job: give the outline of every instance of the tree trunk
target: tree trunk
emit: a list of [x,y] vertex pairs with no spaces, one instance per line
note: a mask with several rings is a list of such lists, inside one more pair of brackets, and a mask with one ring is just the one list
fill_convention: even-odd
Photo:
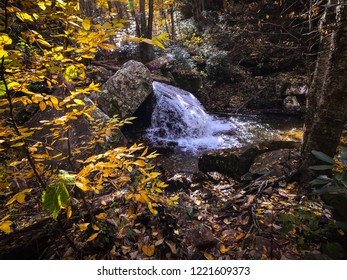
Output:
[[176,35],[175,34],[175,28],[174,13],[174,7],[172,4],[170,8],[169,12],[170,10],[171,26],[171,39],[174,43]]
[[140,27],[141,37],[146,37],[147,30],[146,21],[145,4],[145,0],[140,0]]
[[[347,68],[346,64],[347,58],[347,7],[343,5],[344,0],[329,0],[328,5],[320,23],[320,31],[322,32],[320,46],[320,52],[317,59],[315,71],[312,83],[307,100],[307,111],[305,119],[303,142],[301,148],[301,153],[302,161],[300,173],[300,178],[303,183],[306,183],[312,179],[314,175],[308,167],[319,162],[312,154],[312,150],[317,150],[325,153],[333,157],[336,151],[345,124],[347,119]],[[323,26],[328,27],[331,22],[336,24],[336,28],[327,35],[323,31]]]
[[200,20],[202,17],[202,13],[204,9],[204,0],[192,0],[192,4],[191,2],[192,7],[193,17],[196,21],[200,21]]

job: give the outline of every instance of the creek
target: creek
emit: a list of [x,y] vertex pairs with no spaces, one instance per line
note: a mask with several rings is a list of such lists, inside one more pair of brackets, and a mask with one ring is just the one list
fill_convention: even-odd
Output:
[[127,137],[136,141],[140,141],[162,154],[157,161],[163,168],[168,169],[173,173],[182,172],[193,172],[197,171],[197,162],[198,158],[202,153],[213,150],[240,147],[249,144],[271,140],[291,140],[299,135],[302,125],[302,120],[296,117],[284,115],[265,115],[259,114],[245,115],[225,114],[221,113],[217,114],[209,114],[193,94],[179,88],[169,85],[157,82],[153,82],[154,96],[154,104],[150,121],[150,126],[146,128],[137,125],[135,130],[130,125],[126,132]]

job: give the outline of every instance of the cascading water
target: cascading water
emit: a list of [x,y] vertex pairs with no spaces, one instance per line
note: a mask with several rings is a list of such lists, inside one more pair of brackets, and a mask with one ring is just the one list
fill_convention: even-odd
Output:
[[240,144],[236,137],[232,137],[233,131],[235,131],[235,127],[233,123],[207,114],[205,110],[198,100],[190,93],[181,89],[172,86],[157,82],[153,82],[154,93],[156,102],[152,115],[151,126],[147,131],[147,135],[152,143],[164,142],[165,143],[175,143],[184,150],[194,151],[202,150],[235,147]]

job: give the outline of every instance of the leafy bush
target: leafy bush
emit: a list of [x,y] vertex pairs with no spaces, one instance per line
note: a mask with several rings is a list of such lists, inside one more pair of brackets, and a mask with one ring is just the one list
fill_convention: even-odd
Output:
[[337,194],[347,194],[347,147],[342,147],[342,148],[335,160],[327,155],[321,152],[317,151],[312,151],[313,155],[320,160],[327,164],[321,165],[317,165],[309,167],[312,170],[318,171],[331,170],[333,174],[332,176],[324,175],[320,175],[315,179],[310,182],[311,185],[322,185],[322,188],[314,190],[314,194],[322,194],[326,193]]

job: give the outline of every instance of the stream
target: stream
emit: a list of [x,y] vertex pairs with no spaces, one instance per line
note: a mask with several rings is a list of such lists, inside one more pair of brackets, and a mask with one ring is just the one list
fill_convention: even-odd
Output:
[[302,120],[297,117],[282,115],[257,115],[209,114],[195,97],[191,93],[173,86],[157,82],[153,82],[155,102],[151,118],[151,124],[149,128],[137,130],[132,132],[130,126],[126,133],[127,137],[135,141],[139,139],[146,145],[157,151],[162,155],[155,160],[156,164],[173,174],[181,172],[192,173],[198,171],[197,166],[198,158],[202,153],[213,150],[241,147],[245,145],[270,140],[298,140],[302,126]]

